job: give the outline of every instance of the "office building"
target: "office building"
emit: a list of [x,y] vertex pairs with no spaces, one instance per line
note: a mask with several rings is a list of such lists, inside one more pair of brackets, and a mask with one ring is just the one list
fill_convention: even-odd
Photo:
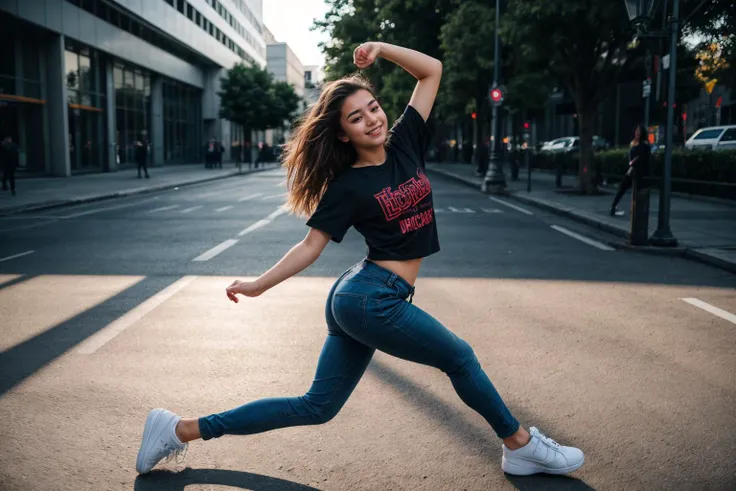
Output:
[[266,44],[263,39],[262,0],[0,0],[0,108],[0,132],[13,136],[21,150],[21,169],[33,174],[69,175],[82,172],[112,171],[132,164],[135,141],[150,141],[150,158],[153,166],[202,161],[205,141],[214,136],[228,149],[240,139],[239,129],[219,117],[219,81],[228,68],[239,62],[264,67],[266,63]]

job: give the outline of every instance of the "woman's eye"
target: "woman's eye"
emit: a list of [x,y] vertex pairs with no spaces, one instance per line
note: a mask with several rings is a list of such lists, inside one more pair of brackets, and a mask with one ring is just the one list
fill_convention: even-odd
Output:
[[378,110],[378,106],[376,106],[372,108],[371,111],[372,112],[376,112]]
[[351,121],[354,124],[358,122],[363,118],[359,117]]

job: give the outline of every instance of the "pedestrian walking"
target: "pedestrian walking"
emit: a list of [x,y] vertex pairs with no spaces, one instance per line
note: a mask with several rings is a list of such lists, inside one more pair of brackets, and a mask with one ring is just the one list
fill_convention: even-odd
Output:
[[142,175],[141,171],[143,171],[146,179],[150,178],[147,167],[148,159],[148,146],[146,141],[137,140],[135,143],[135,153],[134,157],[137,164],[138,179],[142,179]]
[[648,133],[647,129],[643,124],[639,124],[635,129],[633,138],[630,144],[630,149],[628,154],[629,166],[624,176],[623,180],[619,183],[619,187],[611,206],[610,213],[611,216],[620,216],[625,213],[617,209],[617,205],[636,179],[637,187],[641,188],[647,184],[646,179],[649,174],[651,150],[648,139]]
[[205,147],[205,168],[214,168],[216,163],[219,159],[218,154],[218,149],[217,144],[214,137],[212,137]]
[[417,79],[416,89],[402,115],[389,131],[387,118],[369,84],[360,77],[345,78],[326,85],[316,104],[311,108],[285,147],[282,163],[287,170],[289,210],[307,218],[308,234],[275,265],[255,281],[235,281],[226,288],[226,296],[237,304],[241,297],[256,297],[313,264],[331,240],[339,244],[351,225],[366,238],[368,257],[345,271],[332,287],[326,305],[327,338],[320,355],[311,388],[303,396],[261,399],[218,414],[186,419],[164,409],[152,409],[146,420],[136,466],[138,473],[147,473],[162,459],[181,454],[192,440],[252,434],[293,426],[323,424],[335,417],[351,395],[377,349],[397,357],[434,367],[446,372],[460,398],[484,418],[503,442],[502,469],[510,474],[525,475],[541,472],[562,474],[574,471],[584,463],[583,453],[577,448],[561,446],[532,426],[528,432],[512,415],[478,361],[471,346],[413,303],[414,286],[423,258],[440,251],[434,214],[431,185],[425,173],[424,154],[430,142],[427,121],[440,83],[442,63],[420,52],[388,44],[369,41],[354,50],[354,62],[360,70],[368,67],[379,57],[397,64]]
[[19,153],[18,148],[13,141],[11,135],[6,135],[0,145],[0,166],[3,172],[2,183],[2,190],[6,192],[9,183],[12,196],[16,196],[15,176],[16,170],[19,164]]

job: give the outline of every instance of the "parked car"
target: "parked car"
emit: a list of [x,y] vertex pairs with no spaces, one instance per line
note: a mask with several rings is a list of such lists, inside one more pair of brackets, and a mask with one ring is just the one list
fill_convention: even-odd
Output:
[[559,153],[564,152],[570,152],[579,149],[579,137],[563,137],[547,142],[545,142],[539,152]]
[[697,149],[717,150],[736,149],[736,125],[724,126],[708,127],[702,128],[697,131],[686,141],[685,146],[688,150]]

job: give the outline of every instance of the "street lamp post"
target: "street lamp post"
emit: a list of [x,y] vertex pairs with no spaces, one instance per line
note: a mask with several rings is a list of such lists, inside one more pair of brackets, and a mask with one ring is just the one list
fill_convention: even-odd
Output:
[[[500,160],[500,125],[498,119],[498,111],[500,102],[495,102],[494,91],[498,91],[500,72],[500,38],[499,34],[500,24],[500,0],[496,0],[495,13],[496,18],[495,29],[494,58],[494,82],[491,96],[492,114],[491,130],[492,136],[492,145],[489,160],[489,165],[482,186],[483,193],[498,193],[503,191],[506,186],[505,178]],[[498,92],[502,98],[503,92]]]
[[[671,179],[673,136],[673,127],[675,96],[676,72],[676,55],[678,32],[679,0],[673,0],[672,16],[670,20],[670,51],[669,82],[667,104],[667,118],[665,148],[665,159],[662,177],[659,203],[658,224],[657,229],[649,240],[652,245],[667,247],[673,247],[677,245],[677,240],[673,235],[670,228]],[[658,0],[625,0],[629,18],[639,31],[645,31],[657,4]],[[666,9],[666,5],[662,7]]]

